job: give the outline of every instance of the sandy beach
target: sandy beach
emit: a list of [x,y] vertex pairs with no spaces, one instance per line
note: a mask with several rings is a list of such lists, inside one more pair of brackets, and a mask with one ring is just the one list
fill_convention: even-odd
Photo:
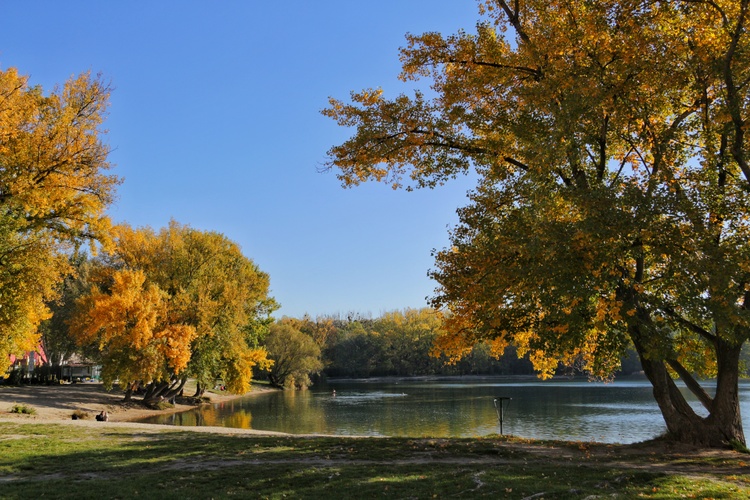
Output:
[[[196,407],[190,405],[178,404],[173,408],[162,410],[150,409],[142,405],[136,396],[132,402],[123,402],[123,392],[116,388],[108,392],[101,383],[77,383],[79,384],[44,385],[0,386],[0,421],[24,421],[38,423],[69,423],[77,425],[91,425],[124,424],[140,426],[165,427],[151,424],[138,424],[133,422],[150,416],[186,411]],[[210,398],[211,403],[218,403],[245,396],[207,391],[206,395]],[[259,433],[259,431],[223,428],[202,428],[195,429],[207,432],[236,433],[241,432]],[[34,415],[11,413],[11,408],[16,404],[29,406],[35,410]],[[248,395],[257,394],[274,389],[264,386],[254,385]],[[94,417],[102,411],[107,411],[109,418],[109,422],[98,422]],[[72,420],[72,414],[78,410],[86,413],[87,418],[80,420]],[[276,434],[268,431],[263,434]]]

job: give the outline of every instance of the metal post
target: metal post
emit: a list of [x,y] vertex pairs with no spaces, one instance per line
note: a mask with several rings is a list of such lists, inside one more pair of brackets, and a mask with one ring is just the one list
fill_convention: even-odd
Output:
[[[509,401],[513,398],[507,397],[495,397],[493,401],[495,407],[497,412],[500,425],[500,434],[503,435],[504,410],[509,404]],[[507,400],[507,405],[503,403]]]

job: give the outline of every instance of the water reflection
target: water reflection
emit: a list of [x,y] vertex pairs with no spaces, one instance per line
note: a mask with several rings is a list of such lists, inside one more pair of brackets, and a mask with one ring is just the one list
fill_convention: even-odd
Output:
[[[482,436],[500,432],[497,412],[492,400],[499,396],[512,398],[504,409],[504,433],[530,438],[582,440],[628,443],[650,439],[666,431],[664,423],[651,394],[651,386],[644,380],[628,380],[605,384],[574,380],[547,382],[501,378],[493,379],[367,381],[333,381],[304,392],[274,392],[255,395],[221,404],[201,407],[193,411],[143,420],[152,423],[179,425],[215,425],[305,434],[462,437]],[[749,411],[750,385],[743,383],[740,392],[744,415]],[[698,409],[698,401],[690,401]]]

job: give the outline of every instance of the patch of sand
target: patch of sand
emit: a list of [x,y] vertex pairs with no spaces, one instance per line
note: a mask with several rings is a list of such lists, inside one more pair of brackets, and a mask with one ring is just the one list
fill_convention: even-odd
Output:
[[[114,389],[108,392],[101,383],[77,383],[79,384],[44,385],[0,386],[0,421],[27,421],[37,423],[52,423],[71,422],[80,425],[94,424],[99,426],[104,423],[96,421],[95,416],[105,410],[109,416],[109,423],[121,423],[126,422],[133,426],[149,428],[152,424],[136,424],[132,422],[148,417],[181,412],[196,408],[192,405],[178,404],[171,408],[160,410],[149,409],[142,404],[136,396],[132,402],[123,402],[124,396],[122,390]],[[211,403],[220,403],[243,396],[226,393],[216,393],[207,391]],[[31,415],[27,414],[11,413],[11,409],[16,404],[25,405],[34,409],[36,414]],[[249,394],[258,394],[274,389],[255,385]],[[72,420],[72,414],[78,410],[86,413],[87,418],[82,420]],[[224,432],[244,431],[240,429],[228,429]],[[200,429],[211,433],[211,430],[202,428]],[[153,426],[162,429],[165,426]],[[180,430],[188,430],[186,426]]]

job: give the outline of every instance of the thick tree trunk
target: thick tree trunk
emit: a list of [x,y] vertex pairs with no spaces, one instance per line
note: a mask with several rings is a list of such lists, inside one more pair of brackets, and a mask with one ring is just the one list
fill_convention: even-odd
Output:
[[199,381],[196,386],[196,391],[193,397],[195,398],[199,398],[203,396],[205,392],[206,388]]
[[135,388],[135,384],[133,383],[128,384],[128,385],[124,395],[124,401],[127,402],[131,401],[133,392]]
[[165,391],[169,388],[169,383],[165,381],[160,382],[153,382],[149,384],[147,388],[143,398],[143,402],[148,405],[153,405],[159,403],[165,399],[164,395]]
[[147,389],[146,393],[144,396],[144,402],[148,405],[156,404],[165,400],[173,404],[176,396],[184,387],[187,380],[186,378],[173,377],[170,381],[152,382]]
[[170,386],[166,392],[163,396],[168,399],[170,403],[175,404],[175,399],[182,391],[187,381],[186,377],[182,378],[175,378]]
[[709,416],[704,418],[696,413],[688,403],[670,375],[665,362],[645,358],[643,346],[634,338],[634,342],[646,375],[653,387],[653,393],[667,426],[669,437],[677,441],[704,447],[730,447],[734,441],[744,445],[745,441],[741,418],[738,391],[738,375],[740,347],[733,347],[721,342],[717,345],[718,373],[716,393],[710,403]]
[[719,340],[716,347],[718,364],[717,387],[710,413],[708,420],[715,421],[717,426],[724,430],[725,439],[729,442],[736,441],[744,445],[745,439],[741,416],[738,384],[739,378],[739,362],[742,345],[732,345]]

